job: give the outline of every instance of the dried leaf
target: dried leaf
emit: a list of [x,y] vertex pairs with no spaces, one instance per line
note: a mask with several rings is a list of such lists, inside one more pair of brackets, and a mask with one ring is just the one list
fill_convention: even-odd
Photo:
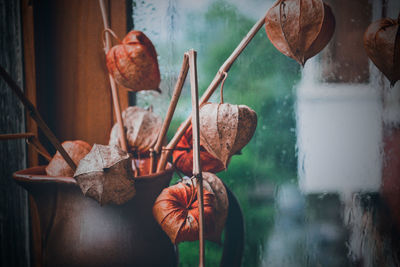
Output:
[[115,78],[116,82],[133,91],[150,90],[159,90],[160,78],[160,74],[158,64],[156,51],[152,43],[144,33],[140,31],[131,31],[122,41],[122,43],[111,48],[107,54],[106,58],[107,62],[107,66],[110,74]]
[[[173,152],[173,156],[174,164],[177,168],[179,170],[186,175],[191,176],[193,173],[193,147],[192,126],[190,126],[180,140],[177,145]],[[206,151],[204,147],[200,145],[200,156],[201,166],[202,170],[206,172],[210,172],[214,173],[219,172],[225,169],[224,164],[219,160]]]
[[244,105],[234,105],[226,103],[222,104],[210,103],[206,103],[200,110],[200,137],[201,143],[208,152],[221,161],[224,165],[226,167],[232,155],[244,147],[251,139],[255,131],[257,124],[257,115],[252,109]]
[[304,65],[307,60],[320,52],[328,43],[334,33],[335,25],[335,19],[330,7],[321,0],[279,0],[268,10],[265,22],[266,32],[272,44],[282,53],[294,59],[301,64]]
[[[47,175],[52,176],[56,176],[71,177],[74,175],[74,171],[70,167],[58,151],[56,153],[46,168]],[[72,141],[66,141],[61,144],[71,158],[76,164],[79,164],[80,160],[90,152],[91,146],[87,143],[83,141],[79,140]]]
[[[153,214],[156,220],[169,237],[174,245],[184,241],[194,241],[199,239],[199,216],[197,195],[195,185],[188,182],[181,182],[163,190],[156,200],[153,209]],[[215,220],[214,219],[215,195],[210,191],[210,187],[207,182],[204,182],[204,212],[205,232],[209,232],[209,229],[213,229]]]
[[389,80],[392,86],[400,79],[400,13],[399,18],[395,20],[389,18],[385,18],[374,22],[368,27],[364,35],[364,46],[367,54],[372,61],[378,68]]
[[[157,140],[159,132],[162,126],[162,119],[153,113],[151,112],[136,106],[131,106],[126,109],[122,114],[123,121],[125,127],[128,144],[128,149],[131,151],[135,151],[139,153],[143,153],[147,152],[151,148],[152,148]],[[115,145],[120,146],[119,137],[119,129],[116,123],[111,130],[109,145]]]
[[94,198],[97,201],[102,205],[109,203],[122,204],[132,198],[136,194],[131,166],[131,160],[128,153],[124,152],[118,146],[107,146],[95,144],[89,154],[86,155],[80,162],[74,176],[78,183],[84,195]]

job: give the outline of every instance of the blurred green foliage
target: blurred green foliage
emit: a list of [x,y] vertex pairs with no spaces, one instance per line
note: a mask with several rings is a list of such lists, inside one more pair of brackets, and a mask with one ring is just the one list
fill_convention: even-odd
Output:
[[[295,94],[294,87],[300,77],[300,68],[296,62],[279,53],[269,41],[264,29],[261,29],[252,41],[233,65],[224,86],[224,101],[234,104],[244,104],[254,109],[258,115],[258,124],[256,132],[252,140],[242,151],[242,155],[234,156],[231,161],[228,170],[222,172],[218,175],[236,195],[243,210],[246,229],[245,249],[243,262],[243,266],[259,266],[270,231],[273,225],[274,207],[274,188],[281,183],[291,181],[295,182],[297,178],[296,170],[297,164],[295,147],[296,139],[294,107]],[[226,60],[255,22],[242,14],[232,5],[224,1],[218,0],[211,4],[206,14],[187,14],[192,24],[187,25],[187,35],[192,37],[188,42],[187,47],[192,47],[198,51],[199,86],[201,94],[207,87],[214,77],[222,63]],[[185,242],[179,245],[180,261],[180,266],[196,266],[198,262],[198,242]],[[222,253],[222,246],[208,241],[206,247],[207,266],[218,266]],[[178,119],[186,116],[177,114],[171,126],[169,133],[169,139],[182,120]],[[184,93],[180,102],[190,103],[190,94]],[[219,102],[219,90],[212,99]],[[201,27],[196,26],[196,21],[205,22]],[[193,37],[193,27],[197,27]]]

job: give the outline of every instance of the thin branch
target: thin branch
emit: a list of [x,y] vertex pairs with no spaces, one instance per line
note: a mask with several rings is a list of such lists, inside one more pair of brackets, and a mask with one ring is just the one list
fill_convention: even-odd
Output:
[[0,134],[0,140],[4,140],[17,139],[24,139],[29,138],[35,136],[35,134],[30,132],[26,133],[22,133],[12,134]]
[[[242,40],[236,48],[220,68],[213,80],[210,84],[207,89],[202,96],[200,100],[200,106],[207,102],[212,95],[215,91],[225,76],[225,73],[227,73],[237,58],[246,47],[260,29],[264,24],[266,15],[264,15],[250,30]],[[191,120],[191,116],[189,116],[182,125],[177,131],[174,136],[168,144],[166,150],[167,155],[164,157],[168,158],[190,125]],[[160,168],[165,169],[165,165]]]
[[[119,137],[122,150],[128,151],[126,136],[126,134],[123,123],[121,112],[119,97],[116,83],[113,77],[109,73],[109,77],[110,83],[114,109],[116,117],[119,130]],[[110,32],[108,31],[110,27],[108,19],[105,5],[104,0],[99,0],[99,3],[101,11],[105,32],[104,31],[105,39],[105,45],[104,49],[106,55],[111,48]]]
[[5,70],[0,66],[0,74],[9,86],[17,96],[23,104],[29,113],[31,117],[35,120],[38,126],[43,132],[48,139],[52,144],[60,153],[64,159],[74,172],[76,169],[76,165],[74,162],[62,146],[58,139],[56,137],[44,121],[40,115],[38,111],[34,106],[24,94],[22,90]]
[[199,214],[199,266],[203,267],[205,263],[205,254],[204,231],[204,210],[203,187],[203,180],[201,171],[200,154],[200,147],[199,114],[198,82],[197,75],[197,64],[196,60],[197,56],[197,52],[192,49],[189,52],[190,79],[191,85],[192,111],[193,147],[193,176],[196,177],[197,181],[196,185],[197,189],[197,194]]
[[[156,154],[158,156],[162,148],[162,144],[164,140],[168,130],[174,113],[179,99],[180,97],[183,86],[186,79],[189,67],[188,60],[188,54],[185,52],[182,64],[181,70],[178,77],[170,103],[165,120],[164,121],[157,141],[154,147],[154,151],[153,155],[151,159],[151,172],[154,172]],[[168,157],[165,157],[166,153],[163,153],[160,158],[159,164],[158,165],[157,172],[163,170],[166,164]]]
[[27,144],[31,145],[37,152],[41,155],[49,162],[53,159],[52,158],[50,154],[48,152],[40,142],[37,138],[38,137],[34,136],[26,139]]

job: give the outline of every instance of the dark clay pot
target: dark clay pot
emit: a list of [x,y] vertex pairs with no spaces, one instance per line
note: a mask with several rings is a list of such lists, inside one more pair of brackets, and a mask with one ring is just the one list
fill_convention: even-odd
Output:
[[50,177],[45,175],[45,167],[41,166],[19,171],[14,174],[14,179],[31,194],[37,207],[37,213],[40,223],[40,228],[35,231],[39,233],[39,244],[42,248],[33,248],[41,254],[35,256],[41,260],[43,266],[177,266],[177,256],[175,247],[153,218],[152,211],[153,203],[163,188],[167,187],[172,177],[173,172],[171,168],[163,172],[152,175],[136,177],[136,196],[123,205],[108,205],[102,206],[94,200],[84,196],[73,178],[67,177]]

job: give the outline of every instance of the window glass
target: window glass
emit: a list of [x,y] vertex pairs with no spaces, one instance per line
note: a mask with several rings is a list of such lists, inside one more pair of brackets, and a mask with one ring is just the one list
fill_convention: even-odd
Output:
[[[396,250],[381,225],[389,222],[395,229],[399,224],[393,224],[392,213],[388,206],[396,207],[400,202],[394,195],[393,183],[400,188],[400,184],[393,181],[396,172],[387,167],[386,161],[394,165],[393,160],[383,156],[400,144],[400,134],[396,135],[393,119],[399,109],[398,102],[389,96],[398,95],[399,84],[392,88],[381,82],[384,78],[366,58],[360,41],[352,48],[345,48],[346,41],[355,43],[345,36],[352,36],[351,27],[356,27],[357,40],[362,39],[363,31],[382,9],[382,4],[371,4],[368,0],[351,2],[362,6],[361,15],[351,14],[351,7],[340,9],[347,1],[330,1],[337,20],[336,33],[328,47],[317,57],[310,60],[303,69],[296,62],[277,51],[262,28],[230,69],[224,88],[224,101],[233,104],[246,104],[257,112],[258,122],[256,132],[250,143],[237,155],[233,157],[227,170],[217,174],[237,196],[244,214],[246,233],[243,266],[396,266]],[[160,87],[163,92],[137,92],[137,106],[152,106],[155,112],[164,117],[180,69],[184,52],[192,48],[198,52],[198,74],[200,95],[204,92],[221,66],[254,24],[272,5],[274,1],[258,0],[218,0],[196,1],[174,0],[134,1],[133,14],[135,29],[144,31],[153,42],[157,50],[162,80]],[[191,112],[189,77],[185,84],[168,136],[172,137],[178,127]],[[198,242],[185,242],[179,245],[180,266],[195,266],[198,262]],[[219,266],[223,246],[207,241],[206,256],[207,266]],[[388,1],[390,15],[397,16],[392,10],[400,10],[395,1]],[[212,102],[220,102],[220,93],[218,89],[211,98]],[[354,61],[344,49],[353,49]],[[390,122],[385,122],[384,116],[392,118]],[[388,139],[388,130],[395,137]],[[389,205],[382,204],[387,197]]]

